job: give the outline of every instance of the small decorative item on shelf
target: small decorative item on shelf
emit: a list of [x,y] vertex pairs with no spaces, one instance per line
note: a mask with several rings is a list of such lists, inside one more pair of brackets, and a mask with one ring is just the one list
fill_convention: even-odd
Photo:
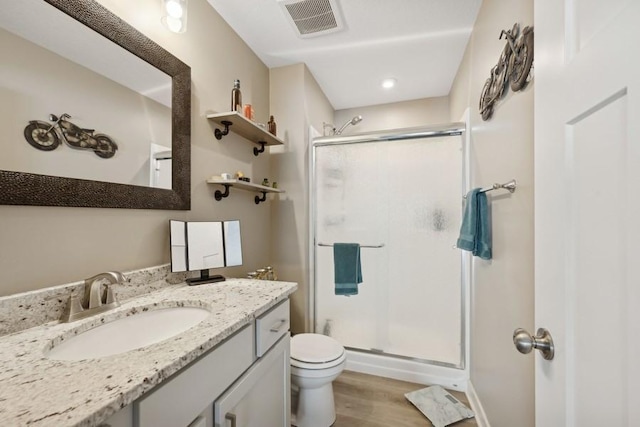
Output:
[[233,178],[231,174],[229,173],[221,173],[220,175],[223,180],[231,180]]
[[274,281],[278,279],[272,267],[268,265],[267,267],[258,269],[253,272],[249,272],[246,277],[250,279],[263,280],[267,280]]
[[241,112],[242,110],[242,96],[240,88],[240,80],[235,80],[234,83],[234,88],[232,89],[231,100],[231,110],[234,111]]
[[254,111],[251,104],[245,104],[243,109],[243,113],[245,117],[246,118],[253,121],[254,120],[253,111]]
[[273,115],[271,115],[269,121],[267,122],[267,126],[268,132],[275,136],[277,135],[276,128],[276,123]]
[[235,178],[239,180],[240,181],[246,182],[250,182],[250,178],[249,177],[245,177],[243,172],[239,170],[235,174]]
[[269,186],[269,182],[268,178],[264,178],[261,184],[261,185],[265,186]]
[[274,181],[272,185],[272,188],[277,189],[278,187],[278,183]]

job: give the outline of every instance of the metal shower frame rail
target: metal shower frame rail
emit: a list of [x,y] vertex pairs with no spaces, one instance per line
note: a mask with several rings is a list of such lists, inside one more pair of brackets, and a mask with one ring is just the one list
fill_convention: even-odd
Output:
[[332,145],[337,145],[357,143],[366,143],[386,141],[393,141],[413,139],[462,135],[466,129],[465,124],[461,122],[423,127],[404,128],[343,136],[331,136],[315,138],[312,144],[313,148],[321,146]]

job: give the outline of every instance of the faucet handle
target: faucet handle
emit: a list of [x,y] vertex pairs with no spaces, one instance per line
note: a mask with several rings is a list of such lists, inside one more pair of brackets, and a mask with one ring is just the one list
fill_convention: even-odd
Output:
[[84,311],[80,298],[74,293],[70,296],[69,301],[61,318],[61,322],[68,322],[75,318],[78,314]]
[[117,299],[114,291],[110,285],[106,285],[106,297],[104,303],[105,304],[110,304],[114,303],[118,304]]
[[69,302],[70,314],[76,314],[83,311],[84,310],[79,296],[75,294],[72,294]]

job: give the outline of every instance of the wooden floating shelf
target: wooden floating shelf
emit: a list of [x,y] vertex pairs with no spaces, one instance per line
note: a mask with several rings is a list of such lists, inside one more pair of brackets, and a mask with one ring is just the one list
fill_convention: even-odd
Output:
[[255,203],[258,204],[265,201],[267,193],[284,193],[284,190],[261,185],[234,179],[225,179],[213,177],[207,180],[207,183],[221,185],[225,187],[225,191],[224,193],[219,190],[216,190],[215,195],[215,199],[219,201],[228,196],[229,194],[229,188],[234,187],[245,190],[255,192],[262,193],[262,197],[255,196]]
[[215,136],[219,140],[231,131],[245,138],[250,141],[260,145],[261,149],[254,148],[254,153],[256,156],[263,151],[265,146],[283,145],[284,141],[268,132],[266,129],[259,126],[255,123],[237,112],[226,112],[222,113],[210,114],[205,117],[226,128],[224,130],[216,129]]
[[284,190],[279,189],[252,183],[234,179],[209,178],[206,182],[210,184],[228,185],[231,187],[236,187],[250,191],[258,192],[277,193],[283,193]]

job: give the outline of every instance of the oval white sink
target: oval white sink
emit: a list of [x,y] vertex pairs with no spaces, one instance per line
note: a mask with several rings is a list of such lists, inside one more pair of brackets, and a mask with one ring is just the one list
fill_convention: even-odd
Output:
[[174,307],[151,310],[143,312],[109,322],[74,336],[55,346],[45,354],[46,358],[57,360],[79,360],[99,358],[126,352],[148,346],[179,334],[196,325],[209,316],[211,312],[203,308],[193,307]]

